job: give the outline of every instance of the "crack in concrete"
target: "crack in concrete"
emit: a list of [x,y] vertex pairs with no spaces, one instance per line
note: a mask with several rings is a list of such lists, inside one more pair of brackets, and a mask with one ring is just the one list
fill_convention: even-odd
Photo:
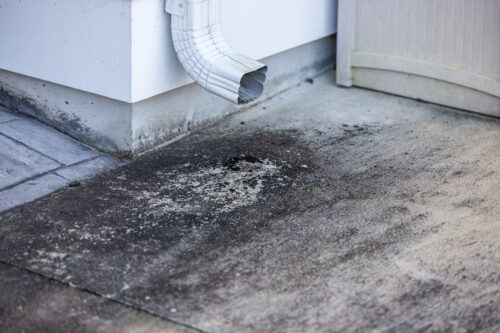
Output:
[[205,331],[195,326],[185,323],[176,320],[156,313],[143,308],[134,304],[111,298],[106,297],[99,293],[89,289],[76,286],[64,281],[48,275],[20,266],[4,260],[0,258],[0,263],[17,269],[40,277],[48,281],[52,281],[65,286],[69,288],[75,289],[87,294],[95,296],[105,300],[119,305],[133,310],[139,312],[144,313],[152,317],[170,322],[174,324],[182,326],[190,329],[200,333],[210,333],[207,331]]

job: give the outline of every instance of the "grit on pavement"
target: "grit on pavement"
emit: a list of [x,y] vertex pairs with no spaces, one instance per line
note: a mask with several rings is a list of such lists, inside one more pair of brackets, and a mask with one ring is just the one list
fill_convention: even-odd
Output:
[[242,112],[120,167],[36,201],[0,213],[0,331],[107,332],[317,332],[410,331],[498,332],[500,327],[500,120],[357,88],[345,89],[334,86],[331,72]]

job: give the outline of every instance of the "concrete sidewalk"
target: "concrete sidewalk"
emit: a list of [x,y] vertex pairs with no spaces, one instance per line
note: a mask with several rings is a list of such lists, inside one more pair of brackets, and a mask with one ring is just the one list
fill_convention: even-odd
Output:
[[14,209],[0,213],[0,284],[8,286],[0,299],[0,331],[105,332],[323,332],[406,331],[498,332],[500,317],[500,120],[360,89],[343,89],[334,86],[331,72],[253,108],[91,180]]
[[11,112],[0,106],[0,212],[35,199],[53,192],[73,182],[85,179],[119,165],[120,161],[112,157],[101,153],[68,137],[61,133],[36,121]]

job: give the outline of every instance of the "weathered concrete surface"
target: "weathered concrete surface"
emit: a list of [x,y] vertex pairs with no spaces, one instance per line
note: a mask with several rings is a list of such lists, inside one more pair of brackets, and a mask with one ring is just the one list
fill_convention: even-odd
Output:
[[82,332],[96,332],[137,333],[162,332],[181,333],[196,332],[196,331],[132,308],[124,306],[83,291],[69,287],[55,281],[0,263],[0,279],[2,283],[2,293],[0,299],[0,331],[5,333],[14,332],[49,332],[53,333]]
[[116,167],[122,164],[119,160],[111,156],[107,155],[100,155],[98,157],[84,161],[84,162],[56,170],[55,173],[60,176],[66,179],[70,179],[74,181],[88,178]]
[[381,331],[499,331],[500,317],[500,121],[360,89],[341,89],[333,86],[330,73],[211,128],[202,131],[83,184],[0,215],[0,260],[35,271],[120,302],[212,332],[306,332]]
[[61,166],[59,163],[5,136],[0,133],[0,190],[15,184],[21,181],[57,168]]
[[0,124],[3,123],[11,121],[20,119],[21,118],[9,112],[8,111],[7,109],[1,106],[0,107]]
[[79,180],[91,177],[99,173],[121,165],[123,162],[111,156],[103,154],[57,131],[38,122],[18,114],[13,114],[4,108],[0,108],[0,212],[17,206],[49,194],[60,188]]
[[70,183],[70,181],[58,175],[48,173],[30,180],[25,181],[13,187],[0,191],[0,212],[18,206],[27,202],[30,202],[41,197],[52,193]]
[[12,138],[33,149],[47,156],[64,165],[70,165],[96,157],[101,153],[76,141],[53,129],[35,121],[26,119],[22,119],[2,124],[0,124],[0,133]]

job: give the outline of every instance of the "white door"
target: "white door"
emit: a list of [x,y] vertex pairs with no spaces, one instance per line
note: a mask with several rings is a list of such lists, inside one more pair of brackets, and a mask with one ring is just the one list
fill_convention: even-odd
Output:
[[339,0],[337,74],[337,84],[345,86],[354,85],[491,115],[500,116],[500,0]]

